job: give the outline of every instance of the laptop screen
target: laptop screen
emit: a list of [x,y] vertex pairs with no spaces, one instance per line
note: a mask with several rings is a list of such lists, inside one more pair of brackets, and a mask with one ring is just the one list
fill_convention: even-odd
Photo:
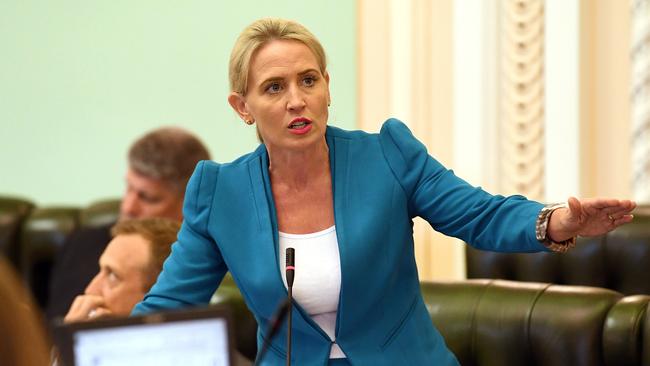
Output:
[[117,366],[128,365],[155,366],[177,365],[190,366],[194,365],[225,366],[230,365],[231,351],[229,325],[228,318],[222,309],[209,308],[168,313],[159,313],[145,316],[62,325],[58,338],[63,338],[59,345],[66,366]]

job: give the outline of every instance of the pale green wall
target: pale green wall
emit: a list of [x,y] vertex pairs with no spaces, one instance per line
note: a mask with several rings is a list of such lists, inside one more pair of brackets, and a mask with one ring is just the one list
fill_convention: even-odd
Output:
[[278,16],[297,20],[307,26],[322,42],[329,56],[332,100],[330,124],[354,129],[356,109],[356,2],[348,0],[200,1],[124,0],[112,1],[35,1],[4,0],[0,5],[0,195],[20,195],[43,205],[67,204],[83,205],[98,199],[118,196],[122,193],[126,151],[133,139],[152,128],[163,125],[177,125],[185,127],[203,137],[216,161],[229,161],[250,150],[256,145],[254,129],[246,126],[234,115],[227,103],[227,61],[232,44],[242,28],[260,16]]

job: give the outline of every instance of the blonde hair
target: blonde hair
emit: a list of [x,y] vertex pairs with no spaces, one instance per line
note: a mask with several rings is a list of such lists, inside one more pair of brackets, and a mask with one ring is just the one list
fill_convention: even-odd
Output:
[[245,28],[239,36],[232,50],[229,63],[229,79],[231,91],[244,95],[246,94],[250,62],[253,55],[258,49],[270,41],[275,40],[293,40],[298,41],[306,45],[316,57],[321,73],[325,75],[326,69],[326,57],[324,49],[316,37],[306,28],[302,25],[294,21],[277,18],[263,18],[254,22]]
[[21,285],[21,281],[5,259],[0,256],[0,353],[2,365],[43,366],[50,364],[50,344],[43,325],[43,320],[36,308],[28,291]]

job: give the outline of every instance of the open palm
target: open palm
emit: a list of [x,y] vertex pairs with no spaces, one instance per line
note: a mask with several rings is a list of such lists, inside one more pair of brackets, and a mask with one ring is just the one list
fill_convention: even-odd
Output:
[[628,200],[606,199],[599,198],[585,199],[581,201],[574,197],[570,197],[568,201],[568,208],[567,213],[564,218],[560,223],[563,227],[563,231],[576,234],[582,236],[596,236],[604,234],[614,229],[619,226],[632,221],[633,217],[631,212],[636,206],[635,202]]

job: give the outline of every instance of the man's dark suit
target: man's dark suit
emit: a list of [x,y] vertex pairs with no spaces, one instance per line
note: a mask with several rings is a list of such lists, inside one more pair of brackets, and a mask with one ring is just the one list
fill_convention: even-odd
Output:
[[55,262],[50,281],[49,298],[46,311],[47,318],[52,319],[66,314],[76,296],[82,294],[85,288],[99,271],[98,260],[111,239],[110,230],[114,223],[106,226],[79,229],[72,234],[61,250]]

